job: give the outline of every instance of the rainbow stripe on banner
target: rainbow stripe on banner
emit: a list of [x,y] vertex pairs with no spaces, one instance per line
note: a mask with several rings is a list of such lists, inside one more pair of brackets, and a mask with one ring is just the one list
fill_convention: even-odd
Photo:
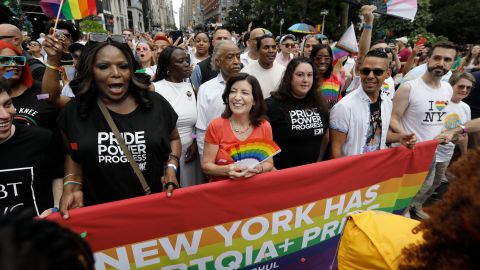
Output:
[[[84,18],[90,15],[96,15],[97,13],[96,0],[63,0],[63,4],[60,15],[59,19],[74,20],[79,20]],[[62,0],[41,0],[40,5],[42,9],[46,16],[52,18],[56,18],[59,9],[61,4]]]
[[436,141],[418,143],[413,150],[401,147],[384,150],[257,175],[247,181],[221,181],[177,190],[172,198],[168,198],[162,193],[90,207],[71,210],[69,220],[62,220],[59,214],[50,217],[79,233],[87,232],[86,239],[95,250],[96,270],[111,269],[270,269],[306,270],[329,269],[334,262],[339,239],[348,213],[357,210],[374,209],[397,213],[402,212],[420,188],[426,176],[436,148]]

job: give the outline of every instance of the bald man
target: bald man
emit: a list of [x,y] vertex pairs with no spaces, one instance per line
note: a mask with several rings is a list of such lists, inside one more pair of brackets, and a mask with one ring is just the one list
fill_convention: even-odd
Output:
[[242,54],[241,53],[240,59],[244,67],[251,63],[258,60],[259,54],[258,55],[257,44],[257,38],[262,36],[266,33],[264,29],[262,28],[256,28],[250,32],[250,36],[248,41],[247,39],[247,46],[248,50]]
[[[191,77],[191,81],[195,89],[199,89],[200,85],[214,78],[218,75],[218,71],[212,70],[211,65],[212,58],[211,56],[206,59],[198,63],[194,68]],[[226,40],[232,40],[232,35],[228,30],[224,28],[217,28],[213,34],[212,42],[212,46],[215,47],[219,42]]]
[[32,74],[34,80],[40,82],[42,81],[44,72],[45,70],[45,66],[42,62],[37,59],[33,58],[29,53],[23,50],[22,45],[23,38],[22,33],[19,28],[14,25],[10,24],[0,24],[0,40],[4,41],[11,44],[19,49],[23,54],[26,58],[27,63],[30,67]]

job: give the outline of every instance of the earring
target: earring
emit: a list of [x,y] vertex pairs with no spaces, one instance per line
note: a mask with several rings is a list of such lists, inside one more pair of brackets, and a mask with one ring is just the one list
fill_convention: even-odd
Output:
[[170,72],[168,69],[166,73],[168,76]]

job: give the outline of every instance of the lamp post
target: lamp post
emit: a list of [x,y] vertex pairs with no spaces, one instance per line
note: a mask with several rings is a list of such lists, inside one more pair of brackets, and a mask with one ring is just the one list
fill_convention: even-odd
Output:
[[324,34],[325,24],[325,16],[329,14],[329,11],[327,10],[322,10],[320,13],[320,15],[324,16],[323,17],[322,24],[321,32],[322,36]]

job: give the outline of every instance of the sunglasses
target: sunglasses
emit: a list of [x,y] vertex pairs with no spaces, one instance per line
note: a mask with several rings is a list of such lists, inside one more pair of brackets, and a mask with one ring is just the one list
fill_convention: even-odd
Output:
[[364,68],[360,68],[360,73],[365,76],[371,75],[370,74],[372,71],[375,76],[380,76],[384,74],[386,70],[385,69],[375,68],[377,69]]
[[325,61],[331,61],[332,59],[331,57],[327,56],[316,56],[314,59],[318,61],[324,60]]
[[0,40],[6,39],[9,38],[13,38],[16,36],[0,36]]
[[25,56],[0,56],[0,66],[25,66],[26,60]]
[[121,43],[127,43],[127,41],[124,35],[115,34],[111,35],[110,35],[103,33],[91,33],[89,39],[89,41],[96,42],[105,42],[109,40]]
[[381,51],[387,53],[391,53],[392,51],[393,50],[389,47],[384,47],[386,48],[377,48],[373,50],[377,51]]
[[287,48],[294,48],[295,46],[295,44],[293,43],[288,43],[284,44],[281,44]]

